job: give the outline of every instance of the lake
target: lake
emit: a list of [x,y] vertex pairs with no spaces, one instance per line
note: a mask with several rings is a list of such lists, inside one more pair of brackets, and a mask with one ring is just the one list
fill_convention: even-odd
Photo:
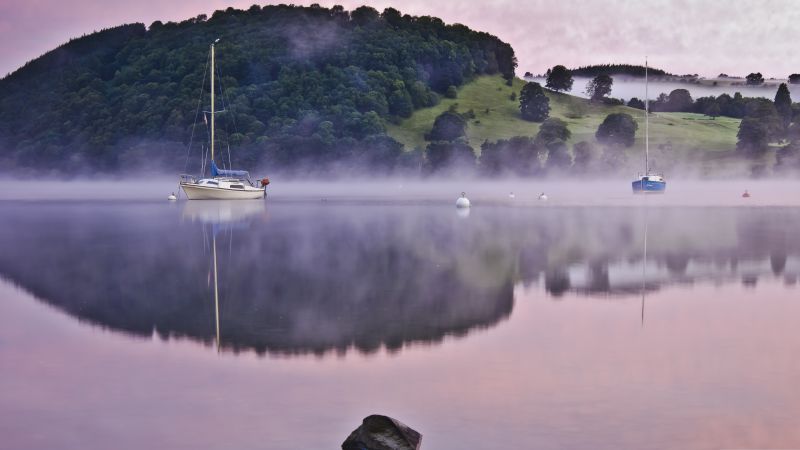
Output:
[[[349,189],[316,185],[277,188],[267,202],[168,202],[160,195],[83,200],[58,191],[49,199],[22,189],[0,201],[0,398],[0,449],[336,449],[367,414],[392,415],[424,434],[422,449],[639,449],[800,448],[800,358],[800,208],[798,184],[750,183],[751,199],[740,198],[742,183],[712,184],[700,192],[696,184],[674,182],[674,189],[662,197],[632,197],[627,187],[589,191],[556,184],[538,186],[488,183],[470,186],[474,208],[459,212],[452,206],[460,188],[445,185],[413,186],[366,184]],[[546,189],[551,201],[537,202],[538,191]]]

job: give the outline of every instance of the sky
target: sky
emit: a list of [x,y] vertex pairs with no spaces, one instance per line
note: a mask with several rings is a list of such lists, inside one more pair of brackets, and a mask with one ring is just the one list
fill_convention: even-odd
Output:
[[[642,63],[646,55],[651,65],[678,74],[697,73],[711,78],[722,72],[735,76],[759,71],[767,77],[785,78],[791,73],[800,73],[799,32],[793,25],[800,23],[800,5],[797,0],[424,0],[374,0],[302,1],[294,0],[295,4],[319,3],[324,6],[340,4],[349,10],[366,3],[380,11],[389,6],[411,15],[434,15],[449,23],[462,23],[474,29],[494,34],[513,46],[520,63],[518,71],[520,75],[527,71],[537,74],[558,63],[570,67],[606,63]],[[130,22],[177,21],[228,7],[248,8],[254,0],[0,0],[0,74],[4,75],[70,39],[108,27]]]

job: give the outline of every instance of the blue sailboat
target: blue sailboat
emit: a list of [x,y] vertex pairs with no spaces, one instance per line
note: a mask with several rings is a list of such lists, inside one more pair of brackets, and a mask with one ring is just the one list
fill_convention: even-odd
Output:
[[666,189],[666,183],[663,174],[658,174],[651,172],[649,165],[649,106],[648,83],[648,64],[646,59],[645,70],[646,88],[645,111],[646,123],[645,152],[645,169],[644,173],[637,176],[637,180],[632,182],[633,194],[664,193]]

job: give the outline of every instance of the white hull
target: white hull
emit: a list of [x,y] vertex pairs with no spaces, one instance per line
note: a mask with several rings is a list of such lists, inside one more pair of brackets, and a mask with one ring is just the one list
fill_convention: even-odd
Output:
[[189,200],[243,200],[260,199],[266,197],[266,190],[254,188],[248,186],[244,189],[234,189],[208,186],[204,186],[188,183],[181,183],[181,187]]

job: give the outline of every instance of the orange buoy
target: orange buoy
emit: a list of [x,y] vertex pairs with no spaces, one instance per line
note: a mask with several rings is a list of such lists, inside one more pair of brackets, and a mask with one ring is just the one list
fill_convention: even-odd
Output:
[[262,186],[265,187],[270,184],[270,179],[269,181],[268,177],[265,177],[260,181]]

